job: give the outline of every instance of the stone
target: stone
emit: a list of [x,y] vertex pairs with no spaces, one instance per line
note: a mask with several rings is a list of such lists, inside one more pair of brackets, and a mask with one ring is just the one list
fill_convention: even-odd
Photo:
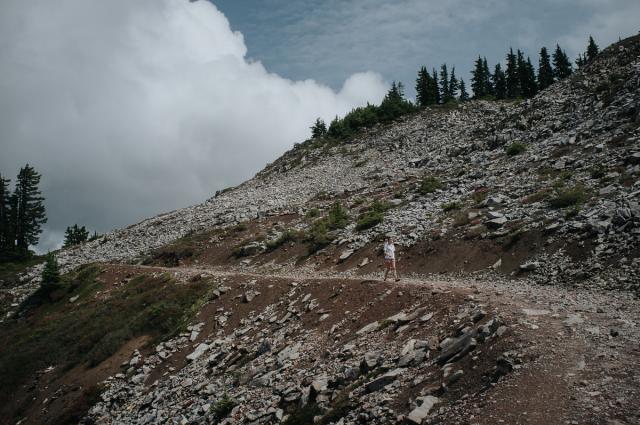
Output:
[[366,352],[360,364],[361,369],[366,372],[372,370],[378,366],[381,362],[383,358],[381,352]]
[[421,425],[428,416],[431,411],[435,405],[439,403],[439,399],[434,396],[427,396],[423,397],[418,397],[416,400],[417,403],[420,403],[419,406],[412,410],[409,414],[406,419],[406,423],[409,424]]
[[348,259],[355,252],[353,249],[349,249],[342,252],[339,258],[339,262],[342,262]]
[[79,299],[79,295],[75,295],[77,296],[74,296],[70,298],[69,297],[69,302],[72,303],[73,303]]
[[380,376],[365,384],[365,388],[367,393],[375,392],[382,389],[393,382],[403,373],[403,369],[399,368],[390,371]]
[[486,223],[487,226],[494,229],[502,227],[502,226],[508,222],[507,218],[505,217],[499,217],[501,218],[497,218],[489,220]]
[[436,360],[438,364],[444,364],[451,361],[455,361],[474,349],[478,345],[476,340],[470,333],[462,336],[454,340],[445,347]]
[[192,353],[186,356],[187,361],[192,361],[196,360],[202,356],[210,347],[209,345],[205,343],[200,343]]
[[536,270],[540,265],[541,264],[535,261],[530,261],[532,262],[528,262],[521,264],[518,269],[522,272],[530,272]]
[[522,311],[525,316],[538,316],[551,314],[551,310],[541,309],[535,309],[523,308]]
[[375,321],[365,326],[356,332],[357,335],[361,335],[373,332],[374,331],[378,330],[379,326],[379,322]]

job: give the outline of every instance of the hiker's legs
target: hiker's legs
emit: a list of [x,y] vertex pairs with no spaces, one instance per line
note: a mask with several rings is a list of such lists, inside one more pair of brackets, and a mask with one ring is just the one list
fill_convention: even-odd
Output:
[[395,281],[396,280],[400,279],[398,277],[396,266],[395,259],[392,264]]

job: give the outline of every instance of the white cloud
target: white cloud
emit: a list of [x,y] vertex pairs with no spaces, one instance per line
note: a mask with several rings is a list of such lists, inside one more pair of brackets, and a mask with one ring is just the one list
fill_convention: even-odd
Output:
[[231,30],[228,20],[210,2],[179,0],[112,0],[108,2],[77,0],[53,2],[46,0],[9,0],[0,17],[0,172],[14,176],[20,166],[28,162],[43,174],[43,188],[49,212],[48,235],[43,236],[44,249],[49,249],[63,228],[76,222],[102,231],[130,223],[143,217],[203,200],[219,188],[242,181],[298,141],[308,137],[308,127],[318,115],[328,120],[368,101],[378,103],[387,89],[380,75],[370,72],[351,75],[338,93],[312,80],[290,81],[268,72],[260,63],[247,60],[243,35]]

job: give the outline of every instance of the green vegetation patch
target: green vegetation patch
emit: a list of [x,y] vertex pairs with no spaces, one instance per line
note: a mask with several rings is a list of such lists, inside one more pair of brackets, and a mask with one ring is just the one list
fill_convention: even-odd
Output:
[[462,206],[461,202],[453,201],[451,202],[442,204],[442,208],[444,212],[447,212],[455,210],[459,210]]
[[[155,343],[178,334],[195,315],[208,297],[207,291],[212,288],[205,280],[178,284],[166,274],[160,276],[140,275],[121,287],[110,287],[107,294],[105,285],[95,279],[101,272],[100,266],[90,264],[62,277],[61,286],[64,296],[54,303],[39,290],[22,305],[22,317],[0,324],[0,405],[7,403],[17,387],[24,384],[35,372],[50,366],[56,366],[56,371],[68,370],[78,365],[94,367],[115,353],[125,342],[140,336],[149,335]],[[69,303],[69,297],[79,297],[75,303]]]
[[526,150],[526,145],[523,144],[518,142],[515,142],[505,147],[505,151],[508,156],[515,156],[524,153]]
[[222,398],[217,401],[211,408],[211,412],[217,419],[221,420],[229,415],[233,409],[237,404],[237,402],[231,398],[225,393]]
[[356,224],[356,230],[360,231],[368,229],[374,227],[383,222],[384,218],[384,214],[390,207],[389,202],[383,201],[375,200],[366,212],[360,215]]
[[281,233],[276,239],[272,240],[266,242],[266,246],[268,251],[272,251],[276,249],[289,242],[295,241],[295,240],[299,239],[299,233],[293,229],[287,229]]
[[424,195],[432,193],[439,189],[441,189],[443,186],[442,182],[436,177],[428,176],[423,178],[418,187],[418,193]]
[[586,188],[582,185],[576,185],[569,188],[557,188],[555,196],[549,199],[549,204],[555,208],[564,208],[582,204],[589,198],[589,194]]

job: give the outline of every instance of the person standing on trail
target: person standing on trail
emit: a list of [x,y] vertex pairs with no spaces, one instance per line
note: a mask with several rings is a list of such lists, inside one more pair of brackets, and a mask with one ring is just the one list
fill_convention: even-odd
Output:
[[394,277],[396,282],[399,281],[398,275],[396,270],[395,249],[393,238],[390,235],[386,240],[383,247],[384,255],[384,266],[385,268],[384,279],[386,282],[389,271],[393,270]]

